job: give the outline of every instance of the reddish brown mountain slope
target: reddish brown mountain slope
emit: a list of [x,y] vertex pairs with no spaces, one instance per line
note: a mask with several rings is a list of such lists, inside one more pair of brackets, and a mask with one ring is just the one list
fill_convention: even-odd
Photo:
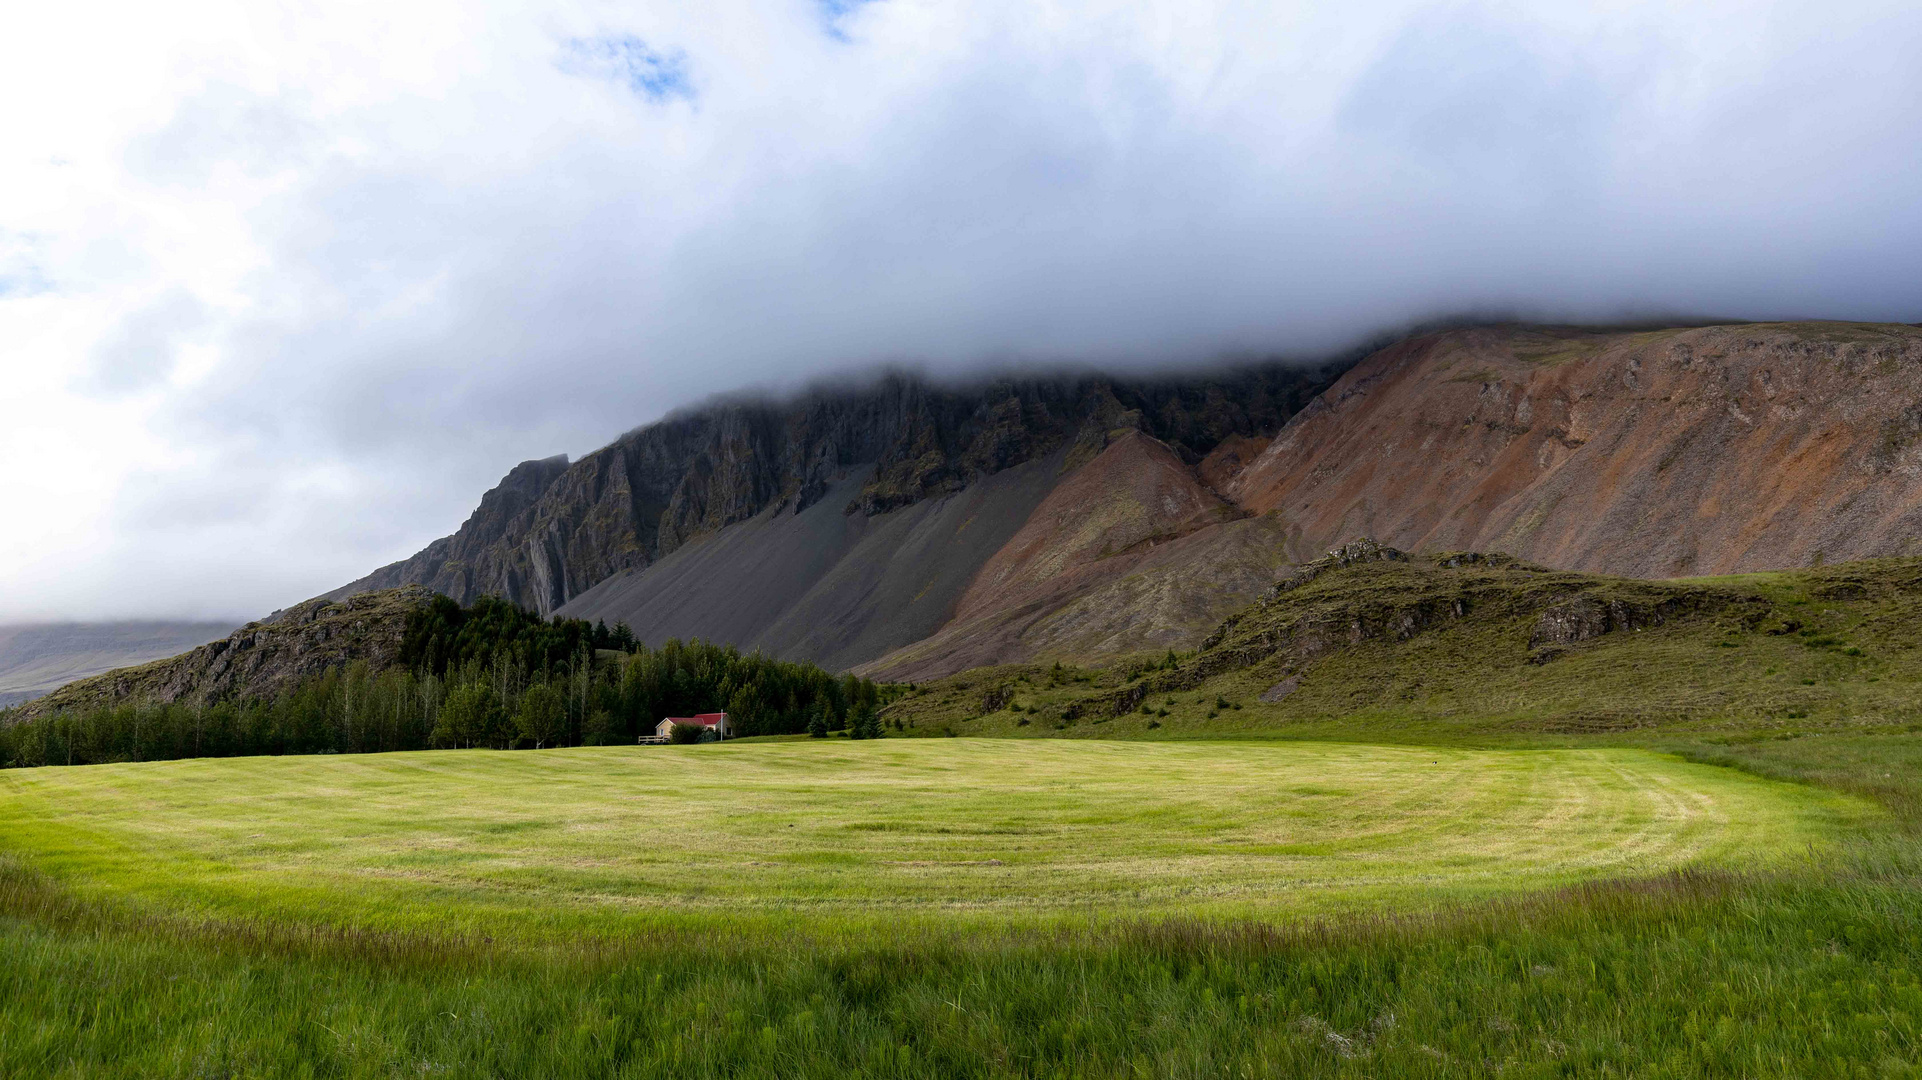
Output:
[[1074,580],[1094,562],[1168,541],[1206,525],[1242,516],[1221,497],[1204,487],[1193,471],[1164,444],[1136,431],[1125,431],[1095,457],[1056,486],[1012,539],[985,563],[955,607],[954,618],[965,621],[1049,591],[1057,584]]
[[861,669],[890,679],[921,679],[976,666],[1055,657],[1093,657],[1147,649],[1188,648],[1229,613],[1242,606],[1272,582],[1282,564],[1282,534],[1272,521],[1251,520],[1213,491],[1167,446],[1138,432],[1127,431],[1055,487],[1010,540],[984,564],[956,604],[952,619],[934,636],[897,651]]
[[1651,577],[1734,572],[1915,552],[1922,532],[1922,329],[1897,325],[1779,323],[1618,334],[1535,328],[1478,328],[1413,338],[1366,359],[1286,426],[1266,450],[1228,482],[1225,492],[1252,513],[1273,513],[1285,524],[1295,560],[1362,534],[1408,550],[1502,550],[1552,567]]

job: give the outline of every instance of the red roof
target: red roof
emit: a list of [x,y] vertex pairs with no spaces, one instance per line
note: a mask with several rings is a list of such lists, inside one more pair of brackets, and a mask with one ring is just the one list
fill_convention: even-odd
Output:
[[699,726],[718,726],[725,720],[726,713],[704,713],[691,717],[668,717],[663,720],[673,724],[683,724]]

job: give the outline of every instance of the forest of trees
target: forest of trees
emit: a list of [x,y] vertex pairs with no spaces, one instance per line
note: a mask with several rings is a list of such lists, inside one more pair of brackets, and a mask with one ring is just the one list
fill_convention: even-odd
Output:
[[14,767],[193,757],[367,752],[476,747],[503,749],[632,743],[664,717],[725,710],[733,732],[743,736],[845,729],[885,704],[886,690],[869,680],[699,642],[642,646],[625,626],[611,630],[579,620],[543,620],[502,601],[486,599],[467,609],[443,598],[409,617],[400,664],[381,671],[359,661],[304,680],[272,699],[165,705],[128,704],[13,721],[0,711],[0,766]]

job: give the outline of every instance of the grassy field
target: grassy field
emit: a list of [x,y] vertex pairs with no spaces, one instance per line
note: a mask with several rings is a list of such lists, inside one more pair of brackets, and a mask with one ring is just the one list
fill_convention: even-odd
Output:
[[[1174,746],[980,740],[758,743],[703,747],[152,763],[5,773],[0,920],[0,1076],[982,1076],[1908,1075],[1922,1044],[1922,901],[1912,828],[1922,757],[1906,737],[1824,737],[1699,749],[1746,773],[1634,750],[1481,752],[1311,744]],[[1137,906],[1170,858],[1209,873],[1235,866],[1235,889],[1273,868],[1266,917],[1225,915],[1195,895]],[[1357,888],[1380,870],[1431,900],[1303,918],[1305,894]],[[864,864],[920,896],[909,917],[876,920]],[[702,831],[698,816],[658,810],[752,798],[753,827]],[[788,917],[732,916],[715,890]],[[1086,878],[1130,883],[1090,906]],[[654,882],[609,896],[606,879]],[[950,813],[991,826],[955,832]],[[1254,855],[1250,841],[1291,849]]]
[[1807,856],[1874,813],[1860,800],[1633,750],[1465,751],[1299,743],[1284,745],[892,740],[858,743],[802,741],[691,747],[593,748],[502,754],[460,752],[185,761],[0,772],[0,849],[22,852],[78,892],[175,910],[239,916],[268,907],[280,917],[386,929],[468,928],[568,936],[689,917],[825,914],[846,918],[1199,915],[1284,916],[1349,909],[1401,910],[1600,877],[1648,876],[1684,866],[1753,868]]

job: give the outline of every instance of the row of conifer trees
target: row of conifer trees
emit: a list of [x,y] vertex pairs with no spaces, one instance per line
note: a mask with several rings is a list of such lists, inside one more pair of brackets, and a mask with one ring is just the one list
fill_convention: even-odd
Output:
[[359,661],[298,682],[272,698],[163,705],[129,704],[12,720],[0,712],[0,766],[32,766],[220,756],[374,752],[475,747],[503,749],[632,743],[664,717],[726,710],[734,735],[791,734],[868,726],[886,691],[871,681],[697,641],[647,648],[622,627],[613,631],[577,620],[546,620],[491,599],[466,610],[444,599],[411,617],[400,662],[381,671]]

